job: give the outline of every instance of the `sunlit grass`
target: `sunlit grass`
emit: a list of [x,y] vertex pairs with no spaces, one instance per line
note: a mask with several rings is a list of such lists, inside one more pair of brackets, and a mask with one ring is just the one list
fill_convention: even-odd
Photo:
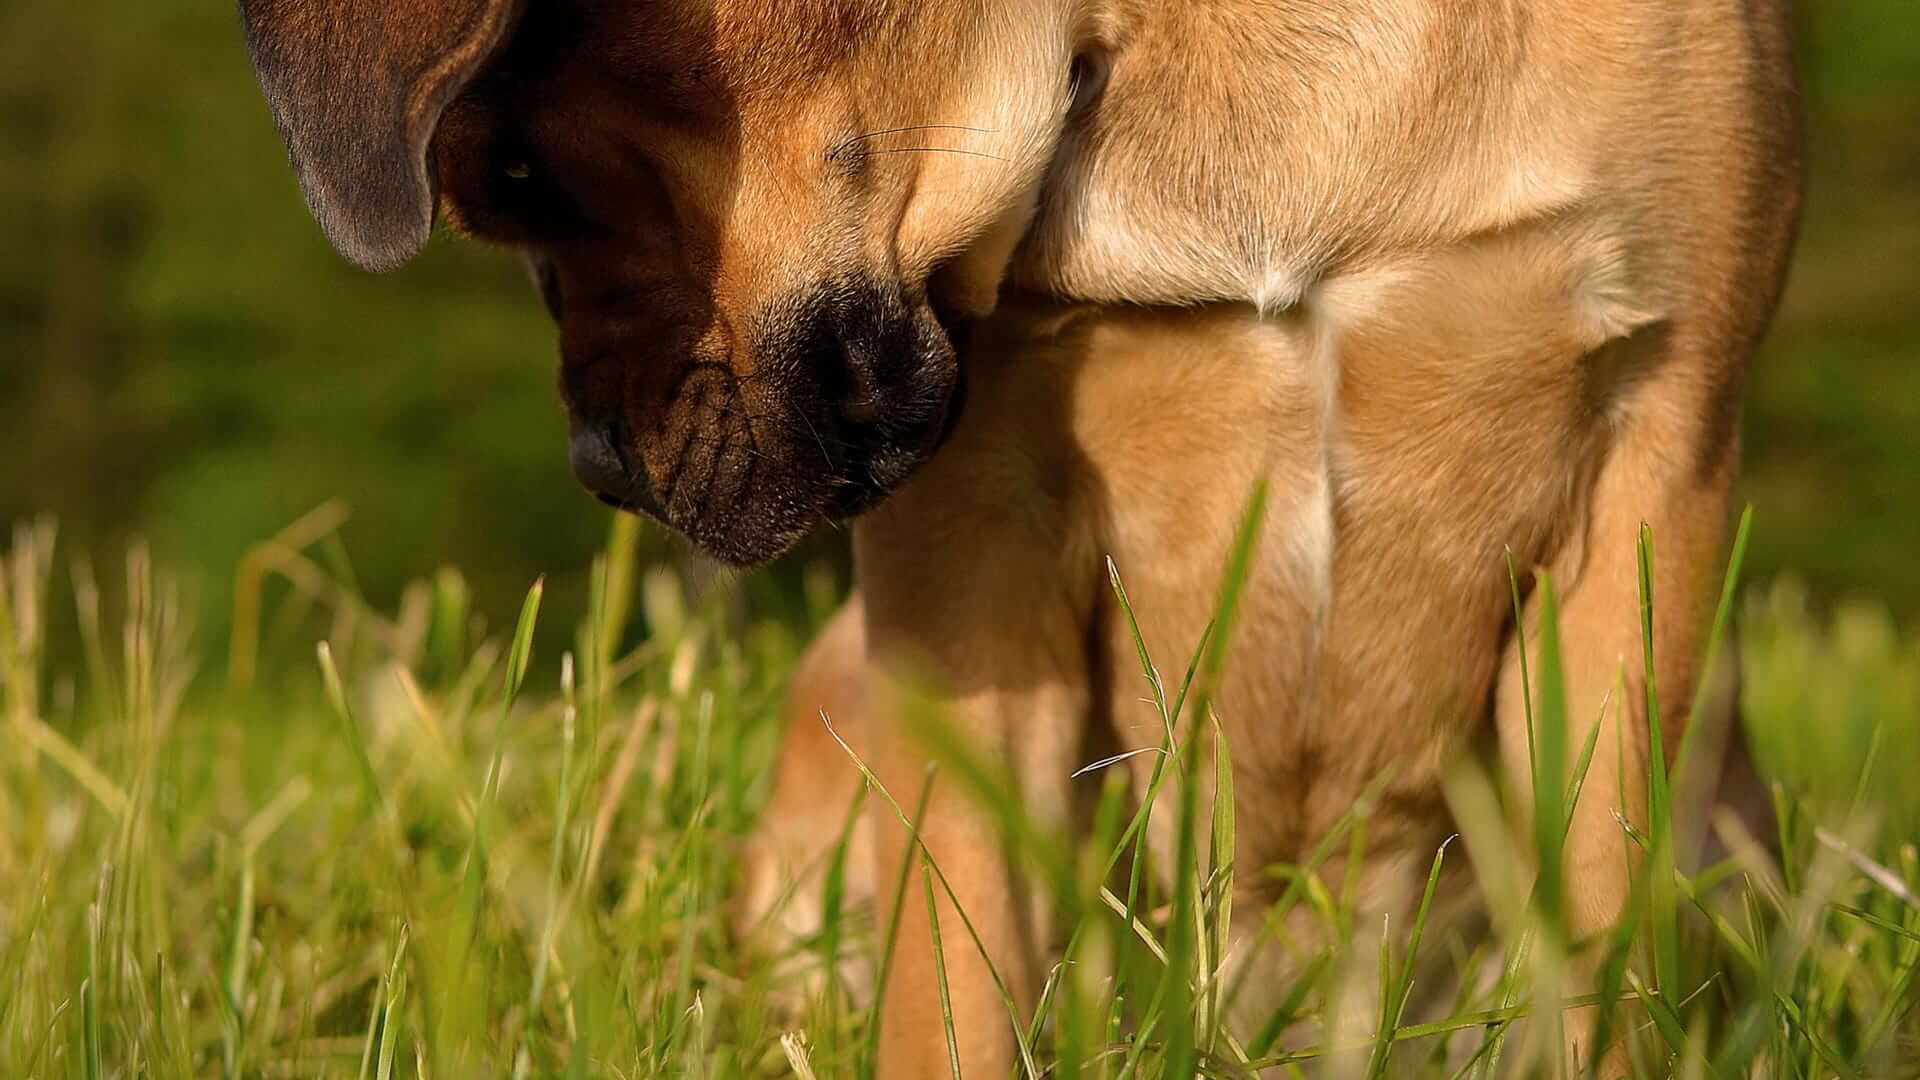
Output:
[[[829,916],[820,934],[779,956],[748,954],[728,934],[725,902],[775,754],[774,707],[810,627],[738,620],[720,594],[692,602],[673,570],[637,566],[631,524],[621,524],[593,571],[589,613],[566,657],[531,657],[540,586],[503,635],[482,634],[458,574],[438,574],[391,614],[370,610],[313,530],[262,551],[274,588],[242,593],[248,622],[313,627],[318,648],[281,679],[196,652],[182,601],[137,550],[109,589],[43,525],[15,531],[0,575],[0,1076],[679,1077],[873,1075],[873,997],[843,980],[848,954],[885,980],[894,933],[846,903],[843,855],[818,880]],[[1152,657],[1136,632],[1143,692],[1162,724],[1147,799],[1128,794],[1123,766],[1078,777],[1103,793],[1087,836],[1055,836],[1019,811],[1005,766],[971,753],[929,705],[906,716],[942,762],[928,782],[958,784],[984,799],[1057,913],[1066,947],[1047,972],[1036,1016],[1008,1008],[1023,1074],[1128,1077],[1573,1075],[1553,1031],[1563,1010],[1593,1010],[1627,1046],[1636,1076],[1884,1077],[1920,1075],[1920,786],[1920,649],[1868,609],[1815,614],[1790,586],[1726,599],[1714,630],[1739,623],[1747,724],[1780,812],[1776,838],[1722,832],[1732,859],[1688,874],[1676,863],[1672,795],[1659,785],[1645,822],[1621,835],[1643,852],[1633,906],[1596,994],[1570,983],[1562,907],[1571,888],[1557,857],[1592,751],[1590,719],[1568,716],[1551,602],[1545,603],[1528,666],[1537,801],[1520,833],[1499,817],[1492,777],[1466,769],[1448,787],[1465,841],[1432,853],[1426,893],[1402,925],[1360,925],[1346,885],[1324,869],[1366,846],[1366,799],[1296,867],[1234,867],[1234,774],[1209,702],[1234,663],[1234,603],[1260,538],[1248,527],[1223,571],[1216,621],[1187,657]],[[1266,924],[1310,918],[1326,941],[1254,1023],[1235,1012],[1245,977],[1233,967],[1235,913],[1257,873],[1282,883]],[[1491,941],[1467,941],[1430,916],[1447,871],[1472,861],[1495,915]],[[923,857],[881,888],[906,903],[932,904],[944,870]],[[915,822],[926,792],[872,789],[859,797]],[[72,614],[78,645],[49,656],[47,627],[55,605]],[[1109,568],[1118,614],[1137,627],[1155,615],[1132,607],[1122,566]],[[1415,1010],[1428,981],[1478,971],[1440,1005]],[[1159,814],[1176,816],[1169,866],[1144,841]]]

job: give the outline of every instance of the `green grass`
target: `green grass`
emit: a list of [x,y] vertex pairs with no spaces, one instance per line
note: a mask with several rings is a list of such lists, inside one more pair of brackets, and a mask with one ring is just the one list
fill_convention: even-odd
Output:
[[[775,754],[774,708],[811,625],[742,616],[727,584],[694,599],[673,569],[638,566],[633,525],[621,524],[589,575],[589,614],[565,657],[530,655],[542,590],[535,583],[510,633],[488,636],[457,573],[422,582],[393,613],[370,610],[325,529],[297,528],[249,560],[237,623],[320,645],[283,672],[244,639],[232,657],[196,651],[184,602],[137,549],[109,588],[44,525],[16,530],[0,571],[0,1077],[870,1076],[874,1023],[838,978],[843,949],[884,958],[894,946],[886,929],[840,911],[841,873],[824,876],[831,919],[820,937],[781,957],[743,956],[727,931],[724,905]],[[1116,1077],[1291,1075],[1480,1077],[1567,1074],[1552,1033],[1565,1009],[1596,1009],[1631,1048],[1636,1076],[1920,1077],[1920,784],[1920,647],[1866,607],[1817,615],[1791,585],[1728,595],[1716,624],[1738,624],[1748,730],[1780,811],[1778,838],[1731,838],[1735,858],[1689,875],[1677,869],[1669,792],[1658,782],[1644,830],[1622,830],[1647,856],[1598,994],[1570,998],[1558,851],[1593,748],[1567,710],[1550,602],[1528,666],[1537,803],[1520,845],[1497,815],[1491,777],[1464,767],[1448,784],[1465,842],[1434,852],[1426,895],[1409,921],[1376,935],[1323,870],[1333,854],[1364,849],[1369,809],[1364,799],[1300,866],[1270,869],[1286,884],[1268,925],[1291,913],[1321,925],[1328,947],[1300,969],[1280,1008],[1251,1026],[1226,1022],[1241,984],[1227,962],[1237,881],[1269,868],[1233,867],[1233,772],[1207,703],[1234,655],[1232,611],[1257,538],[1249,528],[1223,576],[1217,620],[1193,657],[1138,656],[1146,693],[1163,723],[1150,800],[1128,797],[1120,768],[1087,779],[1106,794],[1086,837],[1049,836],[1007,800],[1005,771],[942,736],[937,714],[915,719],[943,751],[940,777],[998,801],[1001,825],[1053,898],[1070,941],[1034,1016],[1014,1016],[1024,1073]],[[1472,863],[1495,914],[1492,941],[1474,944],[1428,917],[1445,868]],[[1153,872],[1143,836],[1154,813],[1180,817],[1174,864]],[[909,903],[932,903],[945,877],[924,859],[888,887]],[[1434,1010],[1415,1015],[1423,983],[1466,969],[1489,972]],[[908,819],[925,793],[870,791]],[[77,627],[75,649],[48,647],[55,615]],[[1111,568],[1119,612],[1143,623],[1124,593],[1126,567]],[[1358,1007],[1338,987],[1358,984],[1377,991]],[[830,597],[816,590],[808,624],[822,620]]]

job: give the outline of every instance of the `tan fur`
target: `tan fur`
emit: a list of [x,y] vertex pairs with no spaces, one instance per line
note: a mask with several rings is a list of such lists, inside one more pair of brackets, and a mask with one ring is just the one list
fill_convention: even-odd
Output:
[[[1616,815],[1641,815],[1647,746],[1633,544],[1643,521],[1656,535],[1656,668],[1669,748],[1688,723],[1701,625],[1726,527],[1745,367],[1775,305],[1799,200],[1797,120],[1784,0],[657,0],[607,4],[435,0],[453,43],[436,67],[355,27],[333,37],[373,49],[381,93],[302,101],[338,59],[281,39],[286,6],[252,0],[248,27],[294,144],[389,146],[389,200],[364,207],[329,196],[326,225],[350,255],[388,266],[419,243],[422,176],[442,210],[471,233],[530,249],[551,286],[575,417],[618,407],[618,451],[671,524],[738,562],[777,554],[859,483],[884,500],[854,528],[859,596],[808,660],[786,713],[790,743],[750,864],[742,924],[801,930],[815,913],[779,905],[837,836],[854,773],[814,718],[828,710],[902,803],[916,804],[930,754],[901,724],[904,695],[932,685],[966,736],[1013,765],[1029,812],[1067,826],[1078,794],[1068,777],[1104,724],[1126,749],[1158,741],[1104,584],[1104,555],[1122,568],[1154,654],[1170,665],[1197,644],[1242,500],[1257,476],[1273,493],[1219,710],[1234,752],[1240,877],[1302,856],[1366,792],[1374,798],[1357,897],[1366,913],[1402,913],[1449,824],[1439,778],[1452,761],[1487,742],[1525,779],[1518,652],[1536,631],[1539,591],[1514,627],[1504,557],[1553,574],[1578,741],[1623,670],[1568,842],[1573,932],[1594,938],[1621,913],[1630,874]],[[987,947],[982,958],[947,901],[938,909],[961,1060],[969,1076],[1004,1075],[1014,1045],[987,958],[1026,1008],[1047,966],[1047,934],[987,814],[952,783],[934,784],[918,829]],[[881,1077],[947,1076],[930,923],[910,890],[884,1007]],[[416,131],[339,134],[426,92],[437,106],[449,72],[462,81],[422,160]],[[911,325],[915,346],[880,356],[841,314],[831,357],[810,334],[857,293],[888,332]],[[890,808],[875,800],[862,844],[866,885],[897,880],[905,840]],[[1240,964],[1280,973],[1310,946],[1258,935],[1252,895]],[[925,437],[962,368],[973,388],[963,421],[930,460]],[[986,319],[958,365],[931,327],[957,311]],[[342,192],[347,164],[295,153],[309,191]],[[856,436],[910,466],[859,473]],[[518,17],[509,42],[456,31]],[[329,0],[347,19],[364,18],[365,0]]]
[[[1616,813],[1642,814],[1645,751],[1634,550],[1641,521],[1656,534],[1657,658],[1670,749],[1687,721],[1703,605],[1718,577],[1741,372],[1775,295],[1797,192],[1777,18],[1699,4],[1507,5],[1349,2],[1311,5],[1143,5],[1102,22],[1113,81],[1093,120],[1069,139],[1011,274],[1025,285],[1090,301],[1254,304],[1186,315],[1005,309],[969,358],[975,396],[956,439],[855,532],[872,673],[884,685],[891,656],[935,671],[969,730],[1020,768],[1024,790],[1046,792],[1057,816],[1090,700],[1111,711],[1123,749],[1157,741],[1122,630],[1105,604],[1101,555],[1114,555],[1161,662],[1188,655],[1201,634],[1240,502],[1256,474],[1273,484],[1266,547],[1250,586],[1234,667],[1219,708],[1235,753],[1241,867],[1297,860],[1381,776],[1360,897],[1365,910],[1401,913],[1449,825],[1439,773],[1479,738],[1497,738],[1513,777],[1525,778],[1525,740],[1503,554],[1554,573],[1579,739],[1624,670],[1626,698],[1613,700],[1569,844],[1573,931],[1587,939],[1611,925],[1627,895],[1627,868]],[[1034,987],[1046,957],[1023,953],[1013,883],[984,815],[938,788],[922,830],[1017,989]],[[947,1071],[920,903],[911,903],[887,1001],[883,1076],[936,1076]],[[1004,1013],[951,910],[941,920],[968,1075],[1000,1075],[1012,1060]],[[911,792],[923,759],[867,716],[869,747],[892,781]],[[1258,896],[1241,903],[1249,952],[1275,976],[1306,957],[1257,933]],[[883,823],[879,880],[893,880],[902,837]],[[806,798],[779,790],[775,810]]]
[[[741,855],[747,874],[732,900],[735,927],[743,941],[773,952],[814,932],[822,924],[824,881],[842,842],[849,853],[844,864],[845,889],[856,905],[868,905],[875,896],[871,819],[856,812],[858,788],[863,782],[824,722],[831,717],[841,738],[864,744],[864,734],[858,728],[862,714],[865,643],[864,616],[857,601],[845,605],[808,649],[791,681],[781,721],[785,736],[775,772],[771,801]],[[850,961],[841,972],[854,984],[865,982],[865,965]]]

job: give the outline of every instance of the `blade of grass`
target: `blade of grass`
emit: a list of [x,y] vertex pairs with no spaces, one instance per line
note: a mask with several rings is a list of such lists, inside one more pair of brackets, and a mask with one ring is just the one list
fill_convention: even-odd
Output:
[[492,754],[482,794],[482,806],[491,806],[496,795],[502,756],[505,745],[501,730],[509,720],[530,663],[534,636],[544,592],[544,578],[539,578],[531,587],[523,603],[510,648]]
[[544,591],[544,577],[533,583],[521,607],[508,657],[488,768],[476,806],[467,848],[454,932],[447,945],[454,953],[448,958],[455,970],[463,970],[470,961],[483,914],[489,870],[491,834],[497,810],[499,784],[506,744],[505,732],[530,662],[534,634]]
[[1752,1075],[1753,1063],[1764,1046],[1770,1024],[1769,1012],[1761,1002],[1755,1002],[1745,1008],[1731,1026],[1728,1034],[1722,1038],[1719,1051],[1710,1062],[1709,1070],[1715,1077],[1736,1077]]
[[385,1007],[381,1017],[380,1043],[374,1080],[390,1080],[393,1063],[399,1044],[398,1026],[399,1012],[404,996],[403,967],[410,933],[407,925],[403,924],[386,977]]
[[1245,504],[1216,597],[1211,624],[1216,630],[1207,635],[1206,656],[1197,690],[1200,695],[1197,713],[1204,716],[1224,670],[1238,610],[1266,522],[1269,486],[1264,476],[1255,483]]
[[[1056,1009],[1055,993],[1062,998],[1057,1004],[1060,1022],[1056,1024],[1056,1043],[1060,1048],[1055,1071],[1078,1076],[1074,1070],[1087,1063],[1089,1030],[1105,1020],[1089,1021],[1082,1013],[1090,1000],[1082,987],[1078,966],[1082,955],[1082,944],[1089,933],[1104,926],[1089,909],[1094,905],[1080,897],[1095,897],[1105,904],[1106,881],[1112,870],[1102,864],[1104,855],[1117,849],[1130,788],[1128,776],[1121,772],[1110,772],[1103,775],[1101,795],[1095,806],[1090,840],[1082,845],[1080,877],[1075,883],[1074,910],[1081,911],[1048,986],[1044,988],[1029,1028],[1029,1040],[1038,1043],[1044,1024]],[[1110,982],[1107,987],[1109,1004],[1117,992]]]
[[84,1038],[83,1066],[86,1080],[100,1080],[104,1076],[102,1049],[102,1020],[99,1000],[102,970],[100,962],[101,904],[97,901],[88,908],[85,961],[85,976],[81,985],[82,1015]]
[[255,871],[251,855],[243,855],[239,895],[237,899],[228,972],[224,990],[227,1012],[226,1023],[222,1025],[223,1058],[227,1076],[243,1076],[243,1064],[240,1059],[240,1047],[245,1038],[245,1000],[247,992],[248,963],[254,915]]
[[1920,897],[1892,870],[1868,857],[1856,847],[1826,828],[1817,826],[1813,832],[1818,843],[1842,856],[1861,874],[1887,893],[1914,910],[1920,911]]
[[[1395,1042],[1393,1037],[1402,1023],[1411,995],[1417,969],[1419,951],[1444,863],[1446,851],[1455,837],[1449,837],[1436,852],[1415,917],[1397,978],[1390,978],[1383,969],[1382,987],[1391,987],[1381,1017],[1379,1032],[1367,1071],[1370,1080],[1377,1080],[1386,1074]],[[1391,958],[1383,941],[1383,961]]]
[[[1268,875],[1282,877],[1287,883],[1279,898],[1268,905],[1262,917],[1268,925],[1274,925],[1288,917],[1295,907],[1305,898],[1315,908],[1322,907],[1320,897],[1325,895],[1324,884],[1319,881],[1318,872],[1333,855],[1338,846],[1361,821],[1370,814],[1380,795],[1390,786],[1396,774],[1389,768],[1372,780],[1350,807],[1343,811],[1303,862],[1291,867],[1268,867]],[[1229,1010],[1246,986],[1255,976],[1255,964],[1244,964],[1227,996]]]
[[[1519,576],[1511,548],[1506,548],[1505,557],[1509,580],[1512,609],[1516,633],[1520,640],[1517,659],[1521,685],[1523,714],[1526,724],[1528,760],[1531,769],[1540,758],[1535,743],[1535,700],[1532,687],[1530,661],[1525,642],[1525,607],[1520,589]],[[1537,776],[1529,778],[1537,782]]]
[[[1177,751],[1179,811],[1173,879],[1173,909],[1168,928],[1168,963],[1156,996],[1170,1019],[1164,1055],[1165,1075],[1186,1076],[1197,1067],[1197,1048],[1194,1043],[1192,994],[1202,960],[1200,879],[1198,845],[1199,809],[1199,763],[1196,754]],[[1245,505],[1219,586],[1212,621],[1219,631],[1211,635],[1194,694],[1193,730],[1212,719],[1211,701],[1223,674],[1238,610],[1266,518],[1268,486],[1264,475],[1254,486]]]
[[1297,1019],[1309,993],[1317,987],[1333,962],[1333,953],[1324,950],[1313,959],[1296,979],[1281,1003],[1270,1015],[1247,1045],[1248,1057],[1256,1060],[1266,1056],[1285,1031]]
[[1679,985],[1679,946],[1678,907],[1674,894],[1674,863],[1672,806],[1657,683],[1655,649],[1654,540],[1651,527],[1643,522],[1639,531],[1637,550],[1647,729],[1649,742],[1648,787],[1648,826],[1651,845],[1647,853],[1648,913],[1653,936],[1655,986],[1671,994]]
[[1535,748],[1532,782],[1534,798],[1534,838],[1539,877],[1535,892],[1536,904],[1545,927],[1559,944],[1566,936],[1563,838],[1568,833],[1570,813],[1562,802],[1566,788],[1567,698],[1556,586],[1551,575],[1543,571],[1538,576],[1540,653],[1539,706],[1533,713],[1531,741]]
[[1667,1043],[1670,1053],[1676,1056],[1684,1053],[1687,1041],[1685,1029],[1679,1017],[1670,1004],[1651,992],[1637,973],[1630,971],[1626,974],[1628,985],[1646,1009],[1661,1037]]
[[390,992],[382,1022],[382,1031],[375,1080],[390,1080],[399,1043],[398,1032],[399,1009],[403,987],[395,986]]
[[1213,724],[1214,773],[1211,848],[1212,881],[1210,887],[1215,907],[1211,931],[1212,955],[1207,958],[1207,1025],[1203,1046],[1209,1056],[1217,1054],[1225,1022],[1222,997],[1225,969],[1233,917],[1234,877],[1233,871],[1236,845],[1234,791],[1231,752],[1222,726],[1216,717]]
[[[1720,656],[1742,575],[1754,516],[1754,508],[1750,503],[1744,509],[1739,519],[1720,595],[1709,629],[1689,716],[1698,717],[1705,715],[1713,685],[1712,676]],[[1674,757],[1674,771],[1682,775],[1689,763],[1695,725],[1690,724],[1682,736]]]
[[939,921],[938,907],[929,860],[922,849],[920,860],[924,894],[931,933],[933,957],[943,1031],[947,1049],[951,1077],[955,1080],[962,1080],[961,1066]]
[[[843,925],[846,907],[846,884],[848,861],[855,831],[867,812],[868,789],[863,785],[857,788],[828,859],[821,895],[822,927],[817,939],[821,968],[833,979],[840,970],[843,947]],[[831,985],[826,995],[825,1030],[836,1034],[839,1029],[841,994]]]
[[1910,942],[1920,943],[1920,933],[1855,906],[1837,902],[1829,905],[1832,910],[1845,914]]
[[[516,1080],[524,1080],[531,1063],[530,1030],[541,1009],[549,967],[566,901],[562,891],[562,864],[572,807],[572,770],[576,732],[577,709],[568,691],[562,709],[562,739],[560,775],[555,798],[555,821],[552,833],[547,886],[547,907],[536,947],[533,974],[527,997],[527,1031],[517,1052],[513,1074]],[[572,655],[562,656],[562,687],[571,687]]]
[[360,1065],[356,1074],[357,1080],[371,1080],[384,1010],[387,987],[386,979],[382,978],[376,982],[374,996],[363,1038]]
[[691,773],[694,779],[692,795],[693,813],[683,832],[684,893],[677,953],[674,1001],[678,1011],[684,1011],[698,995],[695,980],[695,954],[700,926],[704,871],[702,858],[708,820],[712,807],[710,796],[711,770],[709,766],[712,730],[714,725],[714,699],[711,690],[701,692],[695,710],[694,743]]
[[1704,787],[1720,774],[1721,763],[1696,760],[1704,751],[1723,757],[1723,748],[1742,738],[1738,709],[1730,710],[1724,722],[1730,730],[1713,731],[1714,747],[1702,743],[1718,719],[1708,713],[1716,682],[1716,676],[1746,558],[1754,512],[1750,503],[1740,515],[1717,606],[1709,627],[1685,724],[1673,756],[1671,775],[1679,780],[1679,810],[1673,858],[1691,865],[1703,849],[1713,792],[1693,788]]
[[784,1056],[798,1080],[816,1080],[816,1075],[811,1063],[807,1040],[804,1031],[790,1031],[781,1035],[780,1044]]
[[[1134,640],[1142,671],[1154,693],[1153,699],[1162,724],[1163,739],[1137,812],[1109,859],[1101,880],[1105,881],[1131,844],[1131,861],[1126,902],[1121,913],[1126,928],[1136,927],[1147,858],[1147,847],[1151,818],[1178,747],[1175,713],[1169,710],[1157,670],[1149,653],[1135,613],[1116,564],[1110,557],[1107,562],[1110,585]],[[1124,930],[1115,937],[1114,991],[1106,1024],[1110,1028],[1119,1022],[1119,1010],[1132,984],[1134,965],[1131,935]],[[1182,703],[1205,654],[1204,642],[1191,657],[1180,695]]]
[[[917,823],[923,818],[930,800],[934,776],[930,768],[923,782],[908,829],[908,857],[903,858],[891,894],[891,903],[882,910],[889,913],[876,972],[873,998],[866,1026],[867,1042],[863,1052],[860,1070],[862,1076],[872,1078],[876,1064],[883,1017],[881,1009],[898,941],[899,928],[914,861],[910,854],[917,846]],[[823,711],[821,720],[832,730],[830,721]]]
[[1126,904],[1106,888],[1101,888],[1100,895],[1103,903],[1112,911],[1123,919],[1134,935],[1138,937],[1149,953],[1163,967],[1169,962],[1164,948],[1154,936],[1152,929],[1137,917],[1128,915]]
[[316,651],[326,693],[353,757],[356,768],[368,805],[377,810],[384,816],[386,808],[385,798],[367,746],[334,661],[330,645],[323,640],[317,644]]
[[1560,843],[1563,851],[1567,836],[1570,835],[1580,797],[1586,780],[1601,731],[1605,726],[1606,713],[1613,696],[1611,690],[1602,700],[1599,713],[1589,731],[1573,770],[1562,805],[1564,809],[1564,820]]

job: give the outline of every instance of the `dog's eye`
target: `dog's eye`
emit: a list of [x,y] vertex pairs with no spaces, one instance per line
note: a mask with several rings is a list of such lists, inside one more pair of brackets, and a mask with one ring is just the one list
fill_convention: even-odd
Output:
[[569,199],[561,183],[562,175],[532,147],[522,144],[503,146],[484,164],[482,187],[473,200],[491,228],[489,238],[521,244],[551,241],[556,235],[576,224],[577,205]]

